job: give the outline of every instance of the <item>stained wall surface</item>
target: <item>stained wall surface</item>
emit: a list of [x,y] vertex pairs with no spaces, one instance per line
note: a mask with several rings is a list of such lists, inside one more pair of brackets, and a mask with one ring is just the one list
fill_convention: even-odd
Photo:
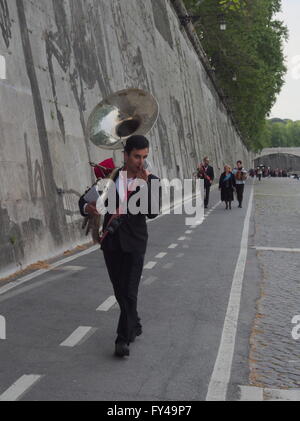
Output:
[[[0,0],[0,55],[5,59],[6,79],[0,79],[0,278],[35,261],[48,258],[87,241],[80,228],[81,220],[77,206],[78,198],[93,179],[88,160],[99,161],[112,156],[112,152],[98,149],[88,141],[85,135],[86,121],[93,107],[108,95],[120,89],[135,87],[150,91],[158,100],[160,107],[160,117],[149,135],[151,146],[150,160],[155,171],[161,177],[190,178],[196,165],[205,155],[209,155],[217,174],[225,163],[234,163],[238,157],[250,166],[249,156],[183,29],[169,0]],[[121,163],[122,155],[118,152],[113,154],[117,163]]]

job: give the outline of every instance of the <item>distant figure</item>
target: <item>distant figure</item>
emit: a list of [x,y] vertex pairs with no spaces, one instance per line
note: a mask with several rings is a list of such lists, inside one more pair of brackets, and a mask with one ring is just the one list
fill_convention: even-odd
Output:
[[224,167],[224,171],[220,177],[219,184],[219,190],[221,190],[221,201],[225,202],[226,206],[225,210],[226,209],[231,209],[231,203],[234,199],[233,195],[234,189],[236,185],[235,177],[231,171],[231,167],[229,165],[225,165]]
[[262,175],[262,170],[259,166],[257,169],[257,176],[259,181],[261,181]]
[[243,197],[245,184],[247,177],[247,171],[243,168],[242,161],[238,160],[240,161],[237,161],[237,167],[233,169],[232,173],[233,173],[235,177],[236,185],[237,199],[239,204],[238,208],[242,208]]
[[211,186],[214,179],[214,172],[213,167],[209,165],[209,159],[210,158],[206,157],[202,160],[204,161],[198,165],[197,173],[197,177],[204,180],[205,197],[204,198],[204,208],[208,208],[209,199]]

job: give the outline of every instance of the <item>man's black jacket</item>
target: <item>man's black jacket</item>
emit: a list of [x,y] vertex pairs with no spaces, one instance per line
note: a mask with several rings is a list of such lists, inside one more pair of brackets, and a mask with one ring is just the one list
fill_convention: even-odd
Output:
[[204,179],[204,184],[205,188],[210,187],[214,179],[214,172],[213,167],[208,165],[207,169],[206,170],[206,174],[210,179],[212,181],[210,181],[205,178]]
[[[137,252],[141,254],[145,254],[147,245],[148,233],[146,221],[146,217],[153,219],[158,216],[160,208],[160,188],[159,190],[159,194],[155,194],[151,195],[151,184],[154,179],[159,181],[158,177],[151,174],[148,178],[148,214],[140,214],[134,215],[129,213],[122,216],[122,222],[114,234],[108,234],[102,243],[101,248],[106,251],[113,251],[121,249],[125,252],[131,253],[133,252]],[[81,195],[79,202],[80,213],[84,216],[86,216],[83,211],[84,205],[87,203]],[[106,213],[104,217],[103,229],[104,231],[111,217],[111,213]],[[134,200],[134,196],[141,188],[137,187],[136,191],[131,194],[127,201]],[[117,191],[116,193],[116,206],[118,209],[119,203],[119,196]],[[158,213],[151,213],[151,206],[155,205],[154,209],[158,209]],[[114,179],[115,181],[119,176],[119,170]],[[137,206],[139,205],[139,201],[137,201]]]

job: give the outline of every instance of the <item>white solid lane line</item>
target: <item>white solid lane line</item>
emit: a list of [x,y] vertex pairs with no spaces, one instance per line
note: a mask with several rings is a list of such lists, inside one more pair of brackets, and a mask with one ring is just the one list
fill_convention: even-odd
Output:
[[61,346],[68,347],[73,347],[82,343],[92,335],[97,329],[92,327],[80,326],[63,342],[59,345]]
[[254,246],[252,247],[250,247],[259,251],[273,251],[284,252],[288,252],[299,253],[300,252],[300,248],[286,248],[272,247]]
[[112,307],[116,304],[117,300],[116,300],[115,296],[111,296],[105,300],[97,309],[96,311],[99,311],[106,312]]
[[206,398],[207,401],[225,401],[227,390],[230,379],[231,371],[238,321],[243,280],[248,248],[248,241],[250,220],[252,207],[254,190],[252,184],[247,212],[244,223],[239,255],[234,274],[227,310],[223,327],[222,335],[217,357],[212,375],[210,381]]
[[21,398],[25,393],[29,391],[30,388],[40,380],[43,376],[39,375],[25,375],[20,378],[0,396],[0,401],[15,401],[21,399]]
[[64,264],[74,260],[78,258],[91,253],[99,249],[99,245],[96,245],[73,256],[70,256],[50,265],[50,267],[46,269],[42,269],[23,277],[16,281],[11,282],[8,284],[0,288],[0,295],[5,293],[9,290],[17,287],[27,282],[56,268]]
[[147,263],[144,267],[144,269],[151,269],[156,266],[157,262],[153,262],[151,261]]
[[[76,272],[77,271],[81,271],[87,268],[83,266],[77,266],[73,265],[75,266],[67,265],[69,266],[65,265],[67,266],[63,266],[59,268],[59,270],[68,271],[72,271]],[[56,270],[58,270],[57,268]]]

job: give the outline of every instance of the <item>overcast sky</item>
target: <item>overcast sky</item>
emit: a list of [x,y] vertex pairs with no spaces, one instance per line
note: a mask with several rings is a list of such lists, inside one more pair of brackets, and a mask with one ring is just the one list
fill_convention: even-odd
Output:
[[282,13],[278,17],[285,22],[289,30],[289,39],[284,50],[286,58],[286,65],[288,68],[288,72],[285,78],[285,83],[275,105],[272,110],[270,117],[288,118],[294,120],[300,120],[300,0],[282,0]]

